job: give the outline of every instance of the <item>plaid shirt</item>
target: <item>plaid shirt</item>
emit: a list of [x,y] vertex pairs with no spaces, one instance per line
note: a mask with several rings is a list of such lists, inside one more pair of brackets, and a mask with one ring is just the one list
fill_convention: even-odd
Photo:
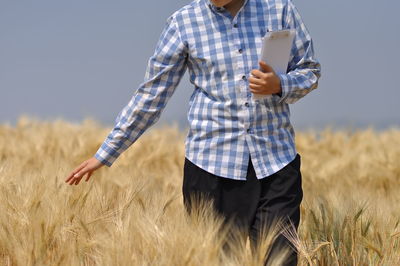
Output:
[[[289,105],[295,102],[317,87],[320,74],[320,65],[314,56],[313,44],[309,33],[291,0],[246,0],[236,16],[232,17],[226,9],[215,7],[210,0],[196,0],[182,8],[169,17],[153,55],[149,59],[144,81],[139,87],[129,102],[118,115],[115,126],[94,156],[107,166],[111,166],[118,156],[140,137],[146,129],[157,121],[168,100],[173,94],[184,73],[188,69],[194,89],[189,101],[188,119],[190,127],[185,143],[185,152],[188,159],[201,168],[215,175],[236,180],[245,180],[250,156],[258,179],[266,177],[280,170],[295,158],[296,154],[294,131],[290,121]],[[279,74],[282,90],[281,95],[273,95],[261,100],[254,100],[248,86],[248,78],[251,70],[260,68],[258,63],[263,37],[267,31],[276,31],[288,28],[295,29],[296,33],[286,74]]]

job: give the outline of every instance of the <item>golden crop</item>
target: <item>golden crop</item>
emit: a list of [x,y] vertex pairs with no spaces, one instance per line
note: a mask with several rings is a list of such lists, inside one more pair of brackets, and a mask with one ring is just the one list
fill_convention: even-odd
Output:
[[[217,234],[220,221],[204,204],[192,218],[186,215],[183,208],[181,192],[185,134],[175,127],[155,128],[150,130],[117,160],[111,168],[103,167],[95,172],[89,183],[82,182],[77,186],[70,186],[63,182],[67,174],[79,164],[94,154],[110,130],[89,119],[80,124],[67,123],[61,120],[47,122],[21,117],[15,127],[0,124],[0,265],[260,265],[262,252],[252,255],[245,240],[238,240],[231,255],[221,249],[221,234]],[[395,129],[378,132],[372,130],[352,131],[333,131],[328,129],[321,132],[297,132],[296,139],[298,150],[302,157],[302,168],[304,197],[301,210],[302,214],[299,232],[300,265],[400,265],[400,129]],[[272,241],[271,234],[265,241],[263,248],[267,250]]]

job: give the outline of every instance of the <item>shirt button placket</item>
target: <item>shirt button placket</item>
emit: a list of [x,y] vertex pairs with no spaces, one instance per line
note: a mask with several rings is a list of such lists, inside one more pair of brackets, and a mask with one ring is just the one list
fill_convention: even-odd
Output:
[[[242,75],[241,77],[242,81],[246,82],[247,80],[247,78],[244,72],[243,55],[242,55],[244,51],[242,45],[238,36],[239,36],[238,31],[238,27],[239,27],[237,22],[234,22],[233,25],[233,34],[235,38],[235,42],[237,49],[238,54],[237,55],[237,71]],[[243,94],[246,90],[247,85],[243,85]]]
[[238,76],[239,74],[240,76],[241,82],[240,89],[241,93],[239,94],[242,95],[242,93],[244,97],[247,97],[247,92],[246,87],[247,89],[247,83],[246,85],[247,78],[244,72],[243,56],[242,55],[244,51],[241,45],[241,43],[238,32],[239,25],[238,25],[237,21],[234,21],[232,27],[233,25],[232,32],[233,38],[237,51],[237,55],[235,59],[236,63],[235,64],[235,70]]
[[[247,98],[247,77],[245,72],[244,74],[243,54],[244,50],[240,41],[237,29],[238,29],[238,24],[235,22],[233,25],[233,34],[235,38],[235,43],[237,46],[237,70],[241,75],[241,79],[243,83],[242,87],[243,97]],[[248,114],[244,115],[244,131],[247,133],[251,133],[252,131],[250,127],[249,118],[249,113],[247,112],[250,112],[249,108],[250,106],[249,102],[245,102],[244,105],[247,109],[243,111]]]

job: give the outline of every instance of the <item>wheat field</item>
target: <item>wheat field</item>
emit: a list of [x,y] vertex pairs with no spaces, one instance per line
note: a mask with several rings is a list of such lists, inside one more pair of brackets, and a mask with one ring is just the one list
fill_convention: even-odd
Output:
[[[79,164],[93,155],[111,129],[103,127],[90,118],[78,125],[61,120],[49,122],[22,116],[15,126],[0,125],[0,265],[260,265],[265,253],[273,242],[273,232],[267,235],[258,253],[249,252],[248,241],[239,238],[232,247],[234,252],[225,252],[221,247],[223,240],[221,219],[204,204],[189,218],[184,211],[181,194],[185,133],[174,126],[150,129],[113,164],[112,168],[103,167],[96,171],[88,183],[82,182],[77,186],[69,186],[64,181],[67,174]],[[380,132],[369,129],[359,131],[326,129],[318,132],[297,132],[296,137],[297,148],[302,157],[302,168],[304,196],[301,207],[301,220],[298,239],[292,238],[299,251],[299,265],[400,265],[400,129],[390,129]],[[276,256],[277,266],[281,257]]]

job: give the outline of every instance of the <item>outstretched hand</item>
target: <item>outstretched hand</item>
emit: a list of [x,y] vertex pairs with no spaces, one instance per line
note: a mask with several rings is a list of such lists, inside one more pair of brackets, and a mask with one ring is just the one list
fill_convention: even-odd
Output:
[[250,91],[255,94],[260,94],[264,95],[273,94],[277,94],[281,93],[281,87],[280,78],[276,74],[272,67],[260,60],[259,64],[261,70],[257,69],[253,69],[251,72],[252,75],[249,79],[249,83]]
[[71,185],[76,184],[74,185],[78,185],[82,178],[86,175],[87,175],[85,181],[88,182],[94,171],[103,166],[105,164],[103,164],[98,160],[94,157],[91,158],[85,161],[72,171],[67,177],[65,181],[65,182],[70,184]]

